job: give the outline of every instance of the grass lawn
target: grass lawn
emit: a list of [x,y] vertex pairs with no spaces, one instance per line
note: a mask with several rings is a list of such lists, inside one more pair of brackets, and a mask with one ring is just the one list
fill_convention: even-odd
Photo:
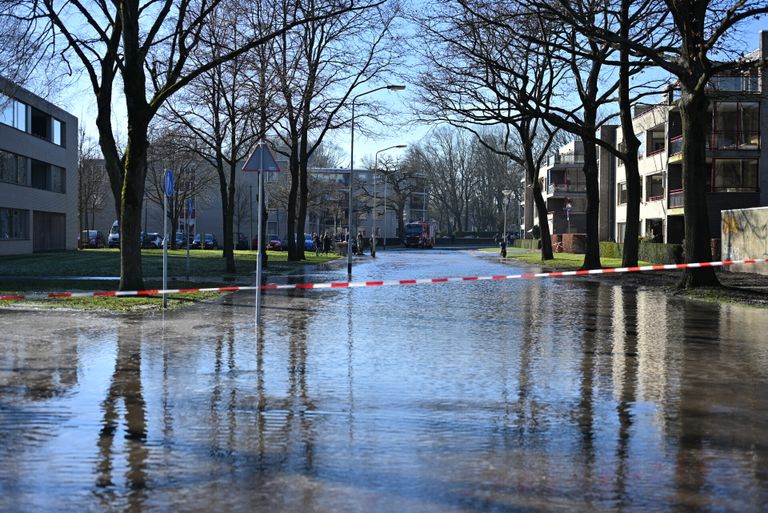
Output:
[[[540,251],[517,250],[513,248],[507,252],[507,260],[514,260],[536,265],[563,270],[578,269],[582,266],[584,259],[584,254],[558,253],[554,254],[554,260],[542,261]],[[621,267],[622,261],[620,258],[608,258],[602,257],[601,262],[603,267]],[[499,253],[499,248],[485,248],[480,251]],[[637,265],[651,265],[651,263],[640,261]]]
[[[35,292],[116,290],[119,281],[110,278],[119,277],[119,249],[89,249],[85,250],[0,257],[0,294],[29,294]],[[235,251],[236,273],[226,273],[221,250],[190,250],[190,279],[186,280],[186,250],[169,250],[168,264],[169,288],[199,288],[224,286],[231,283],[250,284],[256,267],[256,253],[251,251]],[[24,300],[37,306],[122,311],[132,311],[152,308],[161,304],[161,299],[150,297],[130,297],[126,298],[72,298],[60,300]],[[306,261],[288,263],[286,251],[267,251],[269,266],[264,270],[267,275],[291,274],[305,265],[323,263],[337,259],[336,255],[317,256],[312,252],[306,252]],[[162,287],[162,250],[142,250],[142,258],[145,286],[153,289]],[[173,306],[219,297],[221,293],[194,293],[176,296],[169,304]],[[81,277],[97,278],[86,280],[74,280]]]

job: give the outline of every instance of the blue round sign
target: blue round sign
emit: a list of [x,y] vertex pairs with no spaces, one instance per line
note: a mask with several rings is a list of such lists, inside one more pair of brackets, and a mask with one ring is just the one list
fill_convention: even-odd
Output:
[[174,190],[174,180],[172,170],[166,169],[164,177],[164,191],[167,197],[172,197]]

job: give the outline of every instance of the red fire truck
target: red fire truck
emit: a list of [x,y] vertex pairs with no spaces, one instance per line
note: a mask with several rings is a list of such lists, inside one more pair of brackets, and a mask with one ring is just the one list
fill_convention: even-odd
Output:
[[405,226],[405,236],[403,240],[404,247],[423,248],[431,248],[434,246],[436,230],[436,223],[432,222],[418,221],[406,223]]

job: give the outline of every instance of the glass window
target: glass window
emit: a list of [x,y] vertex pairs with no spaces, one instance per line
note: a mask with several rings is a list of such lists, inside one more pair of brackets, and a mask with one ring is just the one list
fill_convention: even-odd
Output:
[[641,158],[646,155],[645,149],[646,145],[646,138],[644,133],[640,132],[641,133],[636,133],[635,135],[640,142],[640,145],[638,149],[638,157]]
[[4,94],[0,93],[0,123],[10,126],[14,126],[14,112],[15,104],[14,100]]
[[29,238],[29,211],[16,209],[4,208],[0,208],[0,240],[23,240]]
[[618,185],[617,200],[619,205],[626,204],[627,202],[627,194],[626,183],[619,183]]
[[27,107],[23,102],[15,101],[15,122],[14,126],[18,129],[22,131],[27,131]]
[[661,174],[654,174],[646,177],[646,201],[658,201],[663,199],[664,194],[664,190],[662,176]]
[[625,238],[626,224],[627,223],[617,223],[617,238],[616,242],[621,243],[623,243]]
[[31,183],[32,187],[45,190],[49,190],[50,188],[49,184],[50,166],[47,164],[33,159],[31,169]]
[[59,120],[55,118],[52,118],[52,142],[57,145],[64,146],[64,140],[63,132],[65,124]]
[[758,190],[758,186],[757,159],[717,159],[713,162],[712,179],[712,190],[716,192],[750,192]]
[[0,151],[0,181],[14,184],[27,185],[27,158],[7,152]]
[[65,169],[57,166],[51,166],[51,189],[53,192],[66,193],[66,180]]

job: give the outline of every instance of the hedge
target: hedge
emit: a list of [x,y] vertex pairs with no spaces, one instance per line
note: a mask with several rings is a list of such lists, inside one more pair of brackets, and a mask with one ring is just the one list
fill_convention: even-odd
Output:
[[513,241],[512,247],[524,249],[539,249],[540,243],[540,239],[517,239]]
[[[659,264],[678,263],[682,262],[682,246],[678,244],[668,244],[647,242],[641,241],[638,253],[638,260]],[[608,258],[622,258],[623,254],[623,244],[611,242],[600,242],[600,256]]]

